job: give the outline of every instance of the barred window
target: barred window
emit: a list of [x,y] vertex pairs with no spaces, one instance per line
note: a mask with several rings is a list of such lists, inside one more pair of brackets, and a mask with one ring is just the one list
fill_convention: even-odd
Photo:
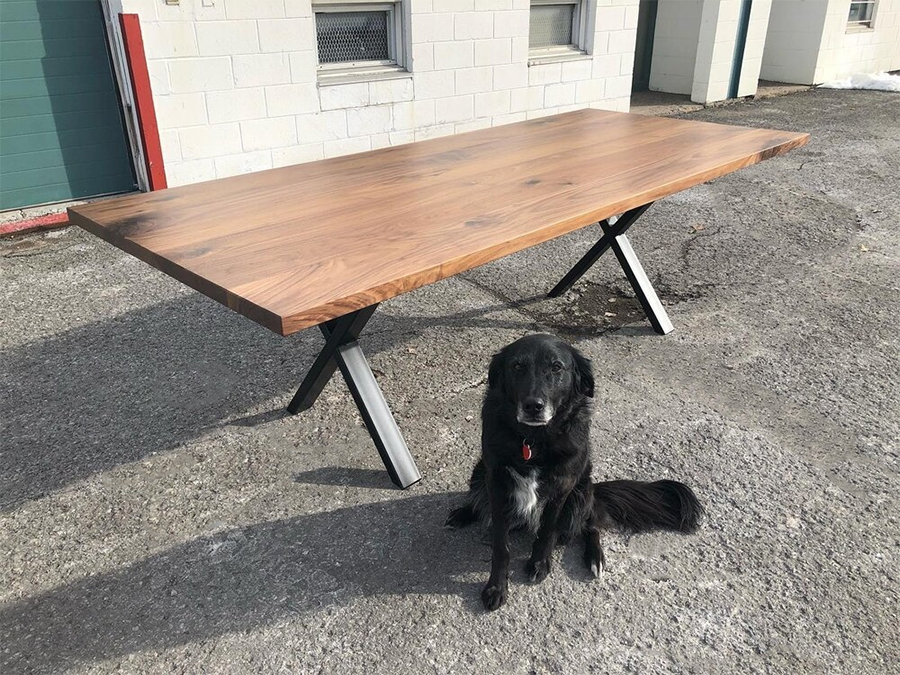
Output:
[[586,8],[586,0],[531,0],[529,35],[530,58],[535,59],[547,58],[551,59],[569,56],[578,56],[585,53],[586,22],[585,18]]
[[315,16],[319,78],[320,82],[341,81],[354,77],[372,75],[377,76],[403,70],[400,2],[384,3],[356,0],[314,0],[312,6]]
[[858,2],[851,2],[850,5],[848,20],[848,27],[852,28],[857,27],[871,27],[875,4],[875,0],[866,0]]

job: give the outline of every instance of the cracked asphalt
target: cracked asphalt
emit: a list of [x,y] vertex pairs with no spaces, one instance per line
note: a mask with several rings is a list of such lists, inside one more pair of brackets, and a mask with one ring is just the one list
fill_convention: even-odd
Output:
[[[0,240],[0,673],[19,673],[756,673],[900,674],[900,376],[900,98],[894,93],[821,90],[707,109],[686,118],[811,132],[807,147],[657,202],[629,234],[677,329],[665,338],[651,333],[612,255],[605,258],[568,294],[552,301],[542,296],[601,234],[595,226],[384,303],[364,334],[365,349],[425,479],[404,493],[392,488],[341,380],[332,381],[314,408],[294,418],[281,412],[322,344],[316,330],[281,339],[78,229]],[[461,494],[478,451],[478,414],[489,356],[511,340],[535,330],[556,333],[573,342],[593,360],[598,384],[592,432],[596,478],[679,479],[693,485],[709,513],[698,535],[604,536],[609,572],[596,582],[581,567],[578,548],[559,549],[550,579],[535,587],[522,579],[528,540],[516,538],[509,606],[487,615],[478,601],[490,557],[483,530],[444,531],[443,518]]]

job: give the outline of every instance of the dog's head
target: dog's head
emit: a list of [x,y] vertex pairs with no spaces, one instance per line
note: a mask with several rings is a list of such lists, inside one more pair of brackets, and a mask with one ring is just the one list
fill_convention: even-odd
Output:
[[594,381],[590,362],[573,347],[552,335],[530,335],[513,342],[494,356],[490,364],[488,382],[489,389],[504,397],[515,409],[517,422],[531,426],[543,426],[549,424],[560,410],[568,409],[579,398],[594,397]]

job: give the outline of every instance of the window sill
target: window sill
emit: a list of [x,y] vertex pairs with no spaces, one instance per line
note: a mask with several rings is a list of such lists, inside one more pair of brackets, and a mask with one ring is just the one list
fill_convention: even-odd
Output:
[[317,81],[319,87],[347,84],[399,79],[408,79],[413,77],[412,73],[400,67],[374,67],[370,68],[357,68],[338,71],[319,71]]
[[847,26],[846,31],[847,34],[864,33],[874,32],[875,28],[872,26],[863,26],[855,25],[853,26]]
[[592,56],[584,51],[578,50],[569,50],[565,51],[560,51],[541,54],[537,53],[529,53],[528,66],[536,66],[555,63],[574,61],[590,60]]

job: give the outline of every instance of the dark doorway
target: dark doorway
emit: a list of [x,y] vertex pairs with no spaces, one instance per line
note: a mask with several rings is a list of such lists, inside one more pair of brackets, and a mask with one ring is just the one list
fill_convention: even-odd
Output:
[[649,89],[653,45],[658,5],[658,0],[640,0],[636,39],[632,91],[645,91]]

